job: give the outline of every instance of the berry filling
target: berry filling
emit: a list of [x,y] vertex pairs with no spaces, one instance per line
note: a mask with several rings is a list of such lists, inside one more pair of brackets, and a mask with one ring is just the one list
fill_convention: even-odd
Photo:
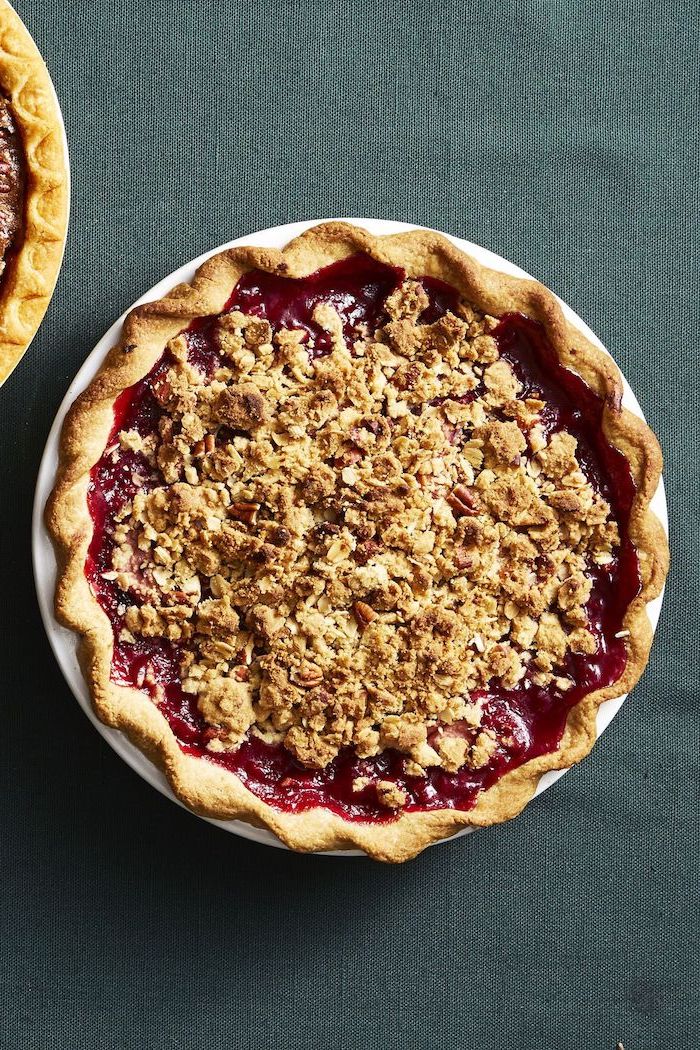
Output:
[[[493,730],[498,742],[487,762],[478,768],[466,766],[451,774],[442,768],[428,768],[423,776],[407,775],[405,756],[390,748],[370,758],[359,758],[352,748],[346,748],[324,769],[308,769],[280,744],[271,745],[252,733],[234,751],[210,751],[211,730],[198,709],[196,697],[182,690],[180,647],[162,638],[120,639],[128,608],[141,600],[137,593],[120,590],[112,565],[116,516],[137,494],[163,485],[162,477],[141,452],[121,448],[117,439],[121,431],[135,431],[144,438],[156,434],[163,411],[158,389],[173,362],[168,350],[145,378],[121,394],[114,405],[114,424],[106,452],[92,470],[88,501],[94,529],[85,568],[92,590],[111,622],[114,633],[112,681],[146,691],[160,707],[183,751],[228,768],[257,796],[279,810],[297,812],[321,805],[350,819],[378,821],[394,819],[394,813],[379,804],[374,786],[378,779],[397,785],[406,799],[404,810],[470,809],[483,791],[524,762],[557,750],[571,708],[592,691],[614,683],[624,671],[627,651],[623,628],[624,613],[641,588],[637,556],[628,536],[628,522],[635,490],[627,461],[606,439],[601,427],[603,401],[578,377],[560,364],[541,325],[519,314],[504,315],[493,333],[501,358],[509,363],[523,387],[522,397],[535,397],[546,403],[541,416],[545,434],[567,431],[577,439],[579,464],[589,483],[609,504],[621,541],[608,563],[590,566],[591,591],[586,606],[587,626],[598,646],[593,654],[568,652],[559,671],[572,686],[537,685],[528,671],[514,689],[495,683],[470,699],[483,701],[483,728]],[[312,317],[319,303],[330,303],[341,318],[344,336],[349,342],[387,322],[383,303],[405,277],[402,271],[358,254],[299,280],[252,270],[241,278],[225,308],[266,319],[275,328],[304,330],[314,359],[329,353],[332,338]],[[222,363],[214,332],[215,318],[202,318],[187,330],[188,360],[209,377]],[[429,300],[419,322],[429,325],[458,306],[458,292],[440,281],[427,277],[420,280]]]

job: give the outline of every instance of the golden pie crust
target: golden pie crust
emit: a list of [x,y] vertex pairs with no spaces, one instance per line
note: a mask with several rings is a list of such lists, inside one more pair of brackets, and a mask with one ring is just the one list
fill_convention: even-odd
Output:
[[8,102],[22,143],[25,174],[24,209],[18,244],[13,246],[0,285],[0,384],[7,378],[27,349],[40,324],[49,303],[61,265],[68,221],[69,180],[62,125],[51,79],[36,45],[19,17],[6,0],[0,0],[0,91]]
[[[136,308],[126,320],[121,339],[108,356],[98,375],[73,406],[64,424],[56,485],[47,507],[46,521],[56,546],[59,568],[56,596],[56,617],[81,635],[80,657],[97,713],[105,723],[123,730],[165,773],[178,798],[198,813],[223,819],[236,818],[269,828],[293,849],[304,851],[359,848],[378,860],[397,862],[413,857],[427,845],[466,826],[485,826],[514,817],[528,803],[543,772],[567,767],[588,754],[596,738],[596,713],[602,701],[628,692],[638,680],[648,659],[652,636],[645,605],[661,591],[668,566],[666,534],[648,507],[659,481],[663,461],[657,441],[644,422],[621,407],[621,377],[613,362],[567,322],[554,295],[537,282],[510,277],[482,266],[439,235],[424,230],[377,238],[349,224],[330,222],[309,229],[281,251],[251,247],[235,248],[218,254],[201,266],[191,285],[180,285],[159,301]],[[241,275],[253,269],[300,278],[359,252],[405,271],[408,277],[434,276],[454,287],[466,301],[495,319],[507,313],[521,313],[543,325],[560,362],[579,375],[604,402],[603,427],[607,440],[627,458],[636,489],[628,530],[639,561],[642,588],[625,613],[627,660],[624,672],[614,684],[590,693],[571,709],[559,749],[513,769],[480,795],[472,810],[403,811],[391,821],[379,823],[352,821],[321,807],[299,813],[279,812],[250,792],[232,772],[182,751],[165,717],[147,695],[136,688],[117,685],[110,678],[113,643],[112,625],[91,591],[84,569],[93,529],[87,501],[90,472],[105,450],[114,422],[114,403],[119,394],[148,374],[168,344],[196,318],[221,313]],[[361,629],[367,626],[366,608],[354,611]],[[392,807],[390,784],[386,784],[387,805]]]

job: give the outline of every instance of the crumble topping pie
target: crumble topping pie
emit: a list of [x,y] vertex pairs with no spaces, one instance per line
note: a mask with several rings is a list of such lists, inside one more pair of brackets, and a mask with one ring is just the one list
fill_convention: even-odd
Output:
[[26,350],[40,324],[51,297],[62,258],[68,218],[68,174],[61,120],[48,72],[32,38],[7,0],[0,0],[0,384],[5,380]]
[[[164,719],[180,753],[236,783],[254,802],[253,810],[294,846],[301,843],[283,819],[323,813],[343,827],[300,844],[306,849],[353,841],[390,860],[419,851],[413,830],[401,843],[396,826],[435,817],[428,841],[469,822],[491,790],[558,754],[575,711],[623,681],[631,663],[631,609],[649,587],[649,561],[630,535],[639,487],[626,456],[611,444],[601,427],[606,404],[620,414],[616,388],[608,402],[558,359],[542,322],[508,308],[499,315],[442,278],[386,258],[356,230],[341,257],[292,275],[283,255],[244,266],[218,307],[197,310],[169,336],[139,382],[118,385],[106,447],[92,462],[81,495],[93,525],[82,568],[93,600],[107,614],[110,638],[109,689],[138,691]],[[138,348],[139,318],[121,342],[119,368]],[[383,827],[394,846],[376,846]],[[168,299],[153,309],[168,314]]]

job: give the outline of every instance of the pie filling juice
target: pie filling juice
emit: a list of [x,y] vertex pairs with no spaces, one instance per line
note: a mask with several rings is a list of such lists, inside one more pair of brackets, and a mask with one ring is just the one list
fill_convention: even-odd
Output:
[[[500,743],[486,766],[476,769],[464,767],[454,774],[432,767],[423,778],[404,775],[404,756],[390,749],[370,759],[360,759],[350,750],[344,751],[322,771],[306,769],[281,745],[271,746],[251,734],[235,752],[208,752],[206,725],[197,708],[197,698],[181,690],[178,646],[162,639],[141,639],[128,643],[118,640],[126,608],[140,599],[120,590],[110,574],[115,515],[140,490],[154,489],[163,481],[141,454],[119,449],[117,435],[128,428],[146,436],[156,432],[162,409],[152,391],[172,363],[167,351],[144,379],[122,393],[115,403],[113,429],[105,453],[92,470],[88,498],[94,529],[85,569],[94,594],[111,621],[115,635],[111,680],[149,692],[167,719],[183,751],[223,766],[237,775],[254,794],[280,810],[295,812],[321,805],[350,819],[378,821],[394,820],[394,814],[380,806],[372,789],[352,790],[357,777],[394,781],[407,794],[406,810],[470,809],[482,792],[510,770],[558,748],[570,709],[591,691],[616,682],[626,666],[626,643],[619,635],[626,610],[641,587],[637,557],[627,531],[635,489],[627,462],[606,440],[601,428],[603,402],[580,378],[559,363],[540,325],[517,313],[503,316],[494,334],[502,358],[509,362],[523,386],[523,395],[536,394],[544,400],[543,421],[546,432],[567,430],[577,439],[579,461],[589,481],[608,502],[619,527],[621,543],[610,565],[590,567],[593,588],[587,606],[588,626],[599,644],[595,655],[567,653],[561,672],[575,683],[566,691],[536,686],[527,674],[513,690],[494,683],[485,694],[484,727],[494,729]],[[267,319],[274,327],[305,329],[314,339],[314,357],[330,350],[329,337],[311,318],[316,304],[328,301],[340,315],[348,339],[361,323],[371,330],[384,322],[383,303],[404,277],[403,271],[358,254],[299,280],[252,270],[240,279],[226,307]],[[189,361],[208,375],[222,362],[213,338],[213,319],[202,318],[188,329]],[[457,291],[436,279],[421,280],[430,301],[420,320],[430,324],[457,304]]]

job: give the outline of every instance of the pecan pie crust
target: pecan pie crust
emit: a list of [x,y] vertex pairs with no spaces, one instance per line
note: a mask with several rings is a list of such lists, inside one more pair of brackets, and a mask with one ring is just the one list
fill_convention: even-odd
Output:
[[[64,427],[57,481],[46,514],[58,553],[57,616],[81,635],[80,656],[100,719],[124,731],[163,769],[178,797],[198,813],[268,826],[294,850],[360,849],[381,860],[401,861],[464,826],[485,826],[515,816],[530,799],[543,772],[572,765],[592,748],[598,705],[631,689],[647,663],[652,633],[644,608],[662,588],[669,558],[663,528],[648,509],[661,472],[661,450],[647,425],[621,407],[621,380],[614,363],[567,323],[555,297],[541,285],[488,270],[436,234],[422,231],[377,238],[346,223],[325,223],[309,230],[281,251],[238,247],[215,256],[165,298],[133,310],[98,376],[74,404]],[[185,750],[149,693],[112,680],[114,632],[84,569],[95,530],[88,503],[91,474],[113,434],[116,399],[150,372],[168,347],[171,365],[153,391],[164,413],[153,436],[125,429],[118,436],[114,454],[135,452],[152,464],[166,485],[136,493],[117,516],[109,573],[124,591],[139,587],[145,563],[150,581],[139,602],[121,610],[120,642],[157,638],[182,647],[182,686],[209,727],[207,749],[212,758],[234,752],[249,731],[288,750],[305,769],[323,770],[347,747],[362,759],[398,751],[410,777],[484,767],[498,743],[478,699],[492,682],[512,688],[526,675],[544,689],[570,690],[564,667],[567,654],[591,655],[598,644],[586,625],[590,564],[605,565],[621,540],[608,505],[589,483],[577,459],[576,440],[563,431],[547,437],[539,423],[542,401],[518,397],[519,384],[492,334],[506,314],[521,314],[542,325],[559,361],[603,400],[602,425],[607,440],[625,456],[635,487],[627,528],[637,558],[640,586],[623,615],[624,668],[613,683],[591,691],[571,707],[558,748],[510,770],[480,793],[471,809],[406,808],[406,793],[391,779],[358,777],[352,787],[362,798],[368,791],[391,818],[378,822],[352,820],[326,806],[287,813],[255,795],[232,771]],[[255,270],[296,279],[359,254],[400,269],[406,276],[386,300],[384,326],[356,340],[351,355],[333,302],[318,303],[313,314],[330,350],[312,363],[299,329],[279,328],[238,308],[221,314],[241,276]],[[184,331],[197,319],[222,314],[214,328],[223,367],[207,380],[190,364]],[[419,278],[440,280],[460,292],[460,308],[420,325],[428,302]]]
[[23,355],[37,330],[47,308],[56,282],[63,254],[68,218],[68,173],[61,122],[50,77],[36,45],[17,14],[6,0],[0,0],[0,94],[2,98],[3,122],[17,147],[17,156],[12,156],[4,147],[0,167],[0,192],[6,191],[3,209],[8,205],[12,213],[1,216],[3,256],[0,283],[0,384],[5,380]]

